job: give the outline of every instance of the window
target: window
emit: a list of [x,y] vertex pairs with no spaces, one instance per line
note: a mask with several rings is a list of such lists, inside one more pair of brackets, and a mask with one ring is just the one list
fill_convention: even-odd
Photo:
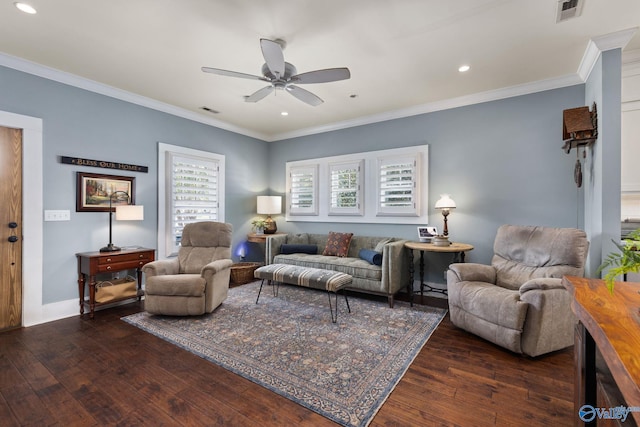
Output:
[[202,221],[224,221],[224,156],[202,151],[167,145],[160,143],[159,164],[159,206],[166,208],[159,210],[159,251],[164,250],[163,256],[171,256],[177,254],[182,235],[182,230],[186,224]]
[[377,215],[382,216],[394,215],[405,216],[419,216],[419,193],[418,189],[420,164],[418,155],[409,155],[407,156],[398,156],[378,158],[378,192]]
[[318,215],[318,165],[307,165],[305,166],[290,167],[289,172],[289,189],[288,194],[289,198],[288,205],[290,215]]
[[428,144],[383,150],[355,153],[328,157],[286,162],[286,193],[288,198],[285,213],[287,221],[394,224],[412,224],[423,225],[428,224]]
[[329,215],[362,215],[363,211],[363,205],[362,201],[363,197],[362,187],[363,165],[363,160],[355,162],[337,163],[329,163],[330,189],[330,198]]

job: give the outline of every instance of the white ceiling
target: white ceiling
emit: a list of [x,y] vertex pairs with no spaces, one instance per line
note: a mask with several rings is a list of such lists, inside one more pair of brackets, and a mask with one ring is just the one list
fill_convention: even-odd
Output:
[[[274,140],[442,108],[482,94],[511,93],[504,90],[557,87],[580,82],[579,68],[591,39],[640,26],[640,0],[585,0],[582,16],[556,24],[557,0],[226,0],[26,0],[39,11],[35,16],[17,11],[12,0],[0,0],[0,59],[0,63],[102,92],[266,140]],[[324,68],[349,67],[352,77],[345,81],[303,86],[325,100],[325,104],[312,108],[281,90],[257,103],[244,103],[244,97],[266,85],[262,82],[202,73],[202,65],[259,75],[263,60],[258,39],[262,38],[286,40],[285,60],[295,65],[300,73]],[[624,52],[640,50],[640,32],[629,32],[633,37]],[[462,63],[472,66],[466,74],[456,71]],[[202,105],[220,112],[214,115],[201,110]]]

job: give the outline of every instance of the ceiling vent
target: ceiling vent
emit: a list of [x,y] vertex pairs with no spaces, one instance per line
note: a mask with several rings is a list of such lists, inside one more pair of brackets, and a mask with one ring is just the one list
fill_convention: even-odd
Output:
[[582,12],[584,0],[559,0],[557,8],[557,12],[556,23],[563,22],[572,18],[579,17]]

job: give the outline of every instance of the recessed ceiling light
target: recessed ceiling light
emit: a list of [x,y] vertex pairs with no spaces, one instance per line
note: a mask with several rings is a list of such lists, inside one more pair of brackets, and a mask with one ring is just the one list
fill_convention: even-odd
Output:
[[458,71],[462,73],[462,72],[466,72],[470,70],[470,66],[468,65],[463,65],[458,68]]
[[288,112],[284,111],[283,110],[280,114],[283,116],[288,116],[289,114]]
[[35,8],[28,4],[27,3],[15,2],[14,4],[16,8],[17,8],[21,11],[28,14],[36,14],[37,12]]

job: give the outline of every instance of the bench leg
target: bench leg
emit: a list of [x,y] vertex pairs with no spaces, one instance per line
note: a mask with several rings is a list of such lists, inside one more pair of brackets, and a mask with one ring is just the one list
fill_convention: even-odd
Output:
[[346,304],[348,309],[348,312],[351,313],[350,307],[347,296],[347,292],[346,288],[343,288],[343,292],[345,299]]
[[264,282],[264,279],[262,279],[261,284],[260,286],[258,295],[256,300],[256,304],[258,304],[258,302],[261,292]]
[[[335,316],[334,314],[333,303],[332,305],[331,296],[332,292],[328,291],[327,292],[329,300],[329,304],[331,316],[332,323],[336,323],[337,322],[338,310],[338,293],[334,291],[335,299]],[[343,292],[348,310],[349,314],[351,312],[347,296],[346,289],[343,288]]]

